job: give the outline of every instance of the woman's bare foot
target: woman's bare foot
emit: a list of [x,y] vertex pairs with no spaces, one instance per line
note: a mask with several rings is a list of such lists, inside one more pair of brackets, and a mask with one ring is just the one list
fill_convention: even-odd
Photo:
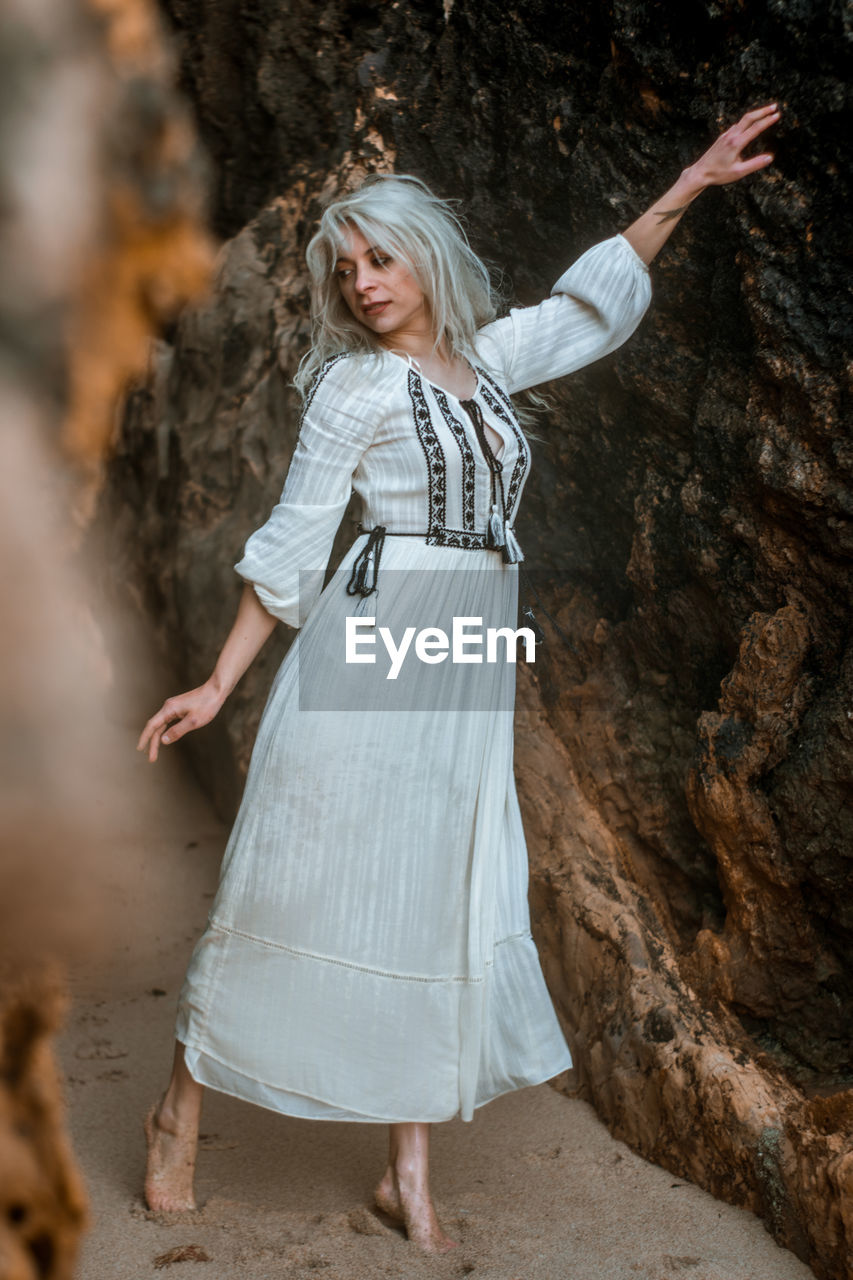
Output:
[[197,1143],[197,1131],[193,1128],[182,1131],[166,1111],[163,1100],[152,1107],[144,1121],[144,1128],[147,1146],[147,1165],[145,1183],[145,1199],[149,1209],[167,1212],[176,1212],[196,1209],[193,1188],[193,1182]]
[[384,1213],[390,1217],[401,1222],[404,1221],[398,1190],[391,1165],[389,1165],[374,1192],[374,1200],[377,1207]]
[[439,1222],[428,1187],[420,1171],[396,1167],[390,1164],[375,1190],[374,1197],[377,1207],[393,1219],[405,1224],[408,1239],[426,1252],[445,1253],[457,1247],[457,1243],[445,1234]]

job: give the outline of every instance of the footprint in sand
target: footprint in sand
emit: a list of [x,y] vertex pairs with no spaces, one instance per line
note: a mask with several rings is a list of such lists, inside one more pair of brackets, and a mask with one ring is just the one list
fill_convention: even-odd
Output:
[[223,1151],[237,1149],[240,1144],[236,1141],[219,1138],[219,1134],[213,1133],[211,1134],[199,1134],[198,1142],[199,1146],[199,1151]]
[[129,1057],[128,1051],[114,1047],[108,1039],[93,1039],[87,1043],[79,1046],[75,1052],[75,1057],[81,1060],[111,1060]]

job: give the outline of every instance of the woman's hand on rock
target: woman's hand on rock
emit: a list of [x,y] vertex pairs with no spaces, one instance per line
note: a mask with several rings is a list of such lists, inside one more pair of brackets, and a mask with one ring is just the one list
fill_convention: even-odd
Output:
[[173,743],[192,730],[204,726],[214,718],[220,709],[224,700],[222,694],[209,682],[185,693],[167,699],[157,713],[147,721],[137,744],[137,750],[143,750],[148,745],[148,757],[150,762],[156,761],[161,741],[165,746]]
[[733,182],[767,166],[774,158],[771,153],[763,153],[745,158],[741,154],[746,146],[757,136],[780,119],[781,114],[777,103],[771,103],[745,113],[738,122],[729,127],[696,162],[685,171],[700,186],[721,185]]
[[692,201],[709,186],[731,183],[765,167],[773,161],[773,155],[767,152],[743,159],[742,152],[749,143],[771,125],[777,123],[782,115],[775,102],[745,113],[739,121],[724,132],[696,162],[684,169],[675,183],[664,196],[621,233],[646,265],[650,264],[662,247]]

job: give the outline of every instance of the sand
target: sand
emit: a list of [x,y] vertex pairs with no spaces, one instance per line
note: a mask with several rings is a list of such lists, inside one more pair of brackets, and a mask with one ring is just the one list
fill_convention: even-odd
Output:
[[471,1276],[483,1280],[806,1280],[813,1271],[774,1242],[757,1216],[718,1201],[697,1187],[637,1156],[600,1123],[591,1107],[546,1085],[515,1092],[480,1108],[472,1123],[448,1122],[432,1129],[432,1183],[444,1227],[461,1245],[448,1257],[425,1256],[370,1212],[371,1192],[384,1167],[388,1131],[383,1126],[312,1122],[284,1117],[209,1091],[205,1099],[196,1183],[199,1212],[168,1217],[146,1211],[141,1195],[144,1163],[143,1115],[165,1085],[171,1061],[175,1001],[194,940],[204,926],[227,833],[174,752],[152,766],[133,750],[139,726],[113,724],[103,786],[120,787],[129,798],[127,827],[119,832],[106,890],[115,927],[110,945],[71,972],[72,1003],[59,1049],[65,1075],[72,1140],[89,1189],[92,1220],[77,1269],[80,1280],[136,1280],[165,1275],[213,1280],[352,1280]]

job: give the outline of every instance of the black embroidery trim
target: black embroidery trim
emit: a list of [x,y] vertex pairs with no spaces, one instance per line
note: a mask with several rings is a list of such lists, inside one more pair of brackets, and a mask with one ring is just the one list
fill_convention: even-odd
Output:
[[[532,456],[528,442],[517,421],[511,402],[498,384],[493,381],[486,371],[478,367],[478,371],[488,384],[482,387],[483,398],[489,406],[512,430],[516,438],[518,447],[516,460],[507,490],[506,505],[507,520],[512,519],[518,494],[524,478],[531,464]],[[508,406],[509,412],[505,411],[497,396]],[[495,395],[491,394],[490,387],[494,389]]]
[[487,549],[486,534],[469,531],[464,531],[445,528],[431,532],[426,539],[427,545],[438,545],[461,548],[466,550],[481,549]]
[[510,414],[512,419],[517,422],[513,404],[509,396],[496,380],[492,378],[486,370],[480,366],[475,366],[476,371],[486,380],[491,388],[503,402]]
[[[424,451],[427,467],[428,495],[428,515],[426,543],[469,550],[488,549],[487,533],[467,529],[459,530],[446,527],[447,485],[446,459],[434,427],[423,389],[421,377],[415,369],[408,371],[408,388],[416,433]],[[508,416],[502,405],[484,385],[483,392],[490,406],[512,430],[519,442],[518,454],[510,484],[510,499],[505,508],[509,517],[530,456],[529,446],[514,417]],[[453,425],[462,433],[463,428],[452,415],[440,389],[433,387],[440,408],[448,425],[462,448],[462,441]],[[463,522],[469,522],[468,494],[466,489],[463,493]],[[468,453],[473,455],[465,435],[463,454],[463,463]],[[475,505],[470,516],[471,524],[475,519]],[[483,371],[478,369],[490,383],[491,379]]]
[[444,418],[459,446],[462,458],[463,527],[467,530],[473,530],[476,523],[475,506],[476,486],[476,461],[463,425],[452,413],[445,394],[439,387],[431,386],[435,397]]
[[320,384],[332,368],[341,360],[354,356],[354,352],[343,351],[327,359],[319,369],[312,383],[302,409],[299,425],[300,429],[306,415],[310,408]]
[[433,537],[438,538],[444,530],[446,515],[446,466],[443,451],[433,426],[429,409],[424,394],[420,376],[411,368],[408,374],[408,389],[413,408],[415,429],[425,454],[428,474],[428,543]]

